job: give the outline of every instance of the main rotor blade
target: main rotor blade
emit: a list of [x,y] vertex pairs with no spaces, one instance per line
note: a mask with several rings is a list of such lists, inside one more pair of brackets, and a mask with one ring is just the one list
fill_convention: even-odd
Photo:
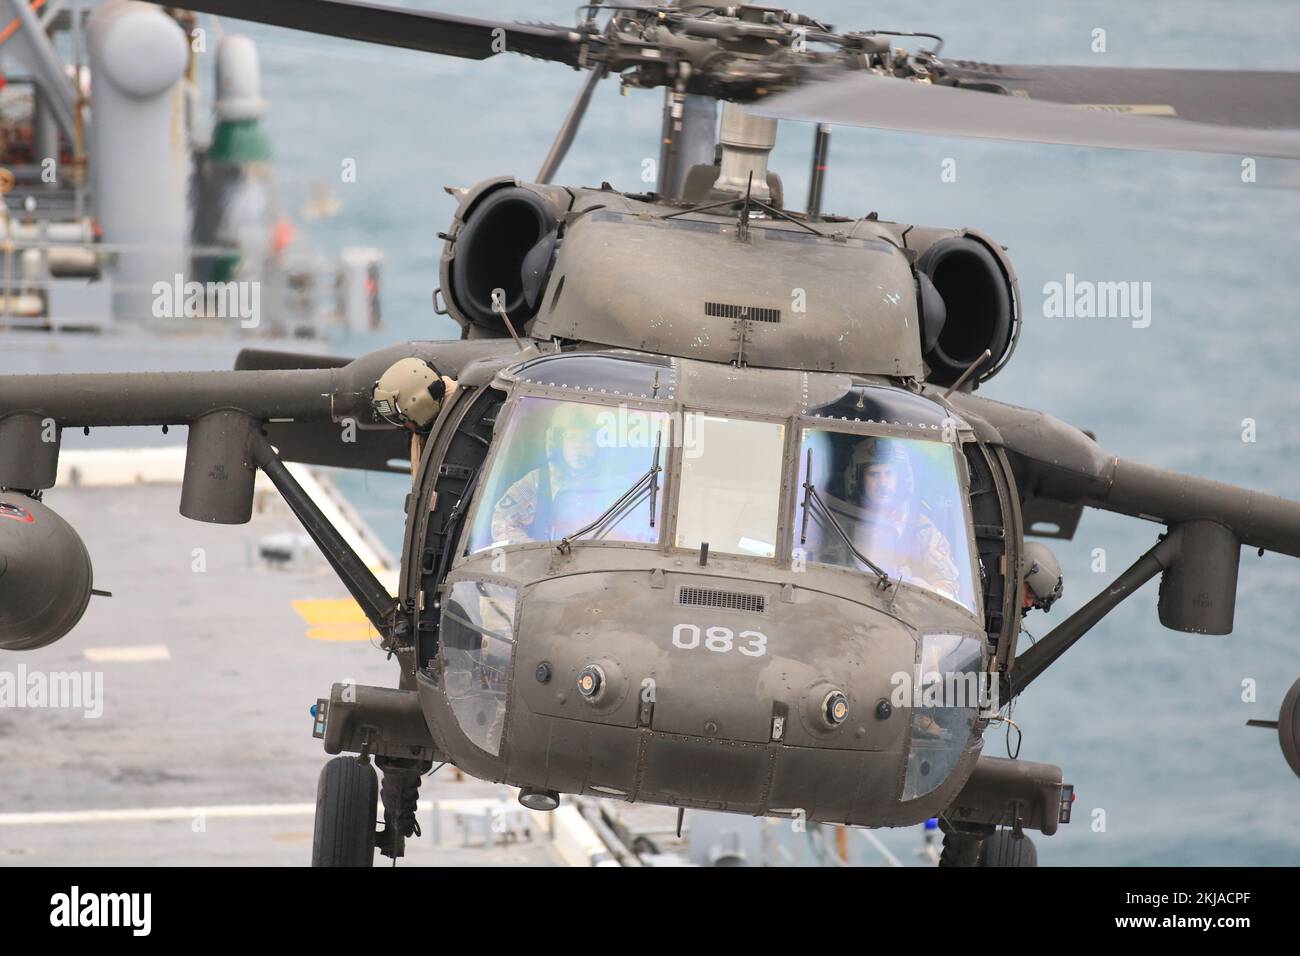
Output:
[[[493,21],[344,0],[183,0],[182,6],[195,11],[318,34],[477,60],[507,51],[576,65],[580,36],[573,28],[544,24],[528,24]],[[164,6],[176,5],[159,0],[146,0]]]
[[1033,99],[1093,106],[1133,115],[1175,116],[1186,121],[1266,129],[1300,129],[1300,73],[1286,72],[1185,69],[1112,68],[1064,65],[1003,65],[944,60],[941,72],[945,79],[956,79],[961,84],[991,84]]
[[748,107],[758,115],[940,135],[1111,148],[1189,151],[1300,159],[1300,136],[1295,134],[1190,122],[1176,117],[1132,115],[1054,103],[1017,96],[955,88],[865,73],[850,73],[833,80],[814,81],[798,89],[765,98]]

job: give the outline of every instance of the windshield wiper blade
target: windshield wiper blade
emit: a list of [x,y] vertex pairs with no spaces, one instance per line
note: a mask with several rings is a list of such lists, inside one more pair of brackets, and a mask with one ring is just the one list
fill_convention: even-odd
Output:
[[[593,521],[563,538],[555,545],[560,554],[568,554],[573,541],[603,526],[612,517],[634,500],[647,485],[657,490],[657,475],[663,469],[656,463],[648,470],[604,512]],[[651,525],[654,524],[652,516]]]
[[806,543],[808,523],[811,510],[810,505],[815,505],[819,510],[819,517],[829,524],[856,558],[878,576],[880,590],[886,590],[892,585],[892,579],[884,570],[873,562],[856,547],[834,514],[821,498],[811,481],[812,469],[812,450],[808,449],[806,475],[803,485],[805,494],[803,504],[804,513],[800,541],[801,545]]
[[649,526],[654,529],[656,520],[657,498],[659,489],[658,474],[661,469],[659,464],[662,444],[662,432],[656,432],[655,448],[650,471],[651,486],[650,491],[650,507]]
[[892,580],[886,571],[872,561],[856,547],[834,514],[823,501],[815,488],[810,488],[811,500],[819,509],[820,514],[831,526],[856,558],[878,576],[881,590],[885,590],[892,584]]
[[656,465],[646,472],[605,511],[593,521],[563,538],[556,545],[557,550],[562,554],[568,554],[573,541],[603,526],[608,520],[625,506],[657,475],[659,469]]
[[555,546],[561,554],[569,554],[571,542],[601,527],[613,516],[637,498],[643,486],[649,485],[650,511],[649,527],[654,528],[656,524],[657,498],[659,489],[658,475],[663,471],[660,461],[662,442],[662,432],[657,432],[654,451],[650,468],[638,478],[632,486],[615,500],[609,508],[592,522],[563,538]]

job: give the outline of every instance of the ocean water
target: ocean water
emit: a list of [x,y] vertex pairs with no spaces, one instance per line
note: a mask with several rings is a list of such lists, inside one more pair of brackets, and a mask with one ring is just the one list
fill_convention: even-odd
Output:
[[[941,226],[978,226],[1009,247],[1023,290],[1024,327],[1015,359],[981,394],[1044,410],[1088,430],[1113,454],[1300,499],[1300,274],[1296,245],[1300,214],[1300,172],[1285,163],[1259,160],[1257,182],[1241,182],[1241,157],[1107,151],[930,137],[842,128],[834,133],[824,209]],[[1073,648],[1017,702],[1014,715],[1024,731],[1022,758],[1059,764],[1078,791],[1074,822],[1037,844],[1043,865],[1294,865],[1300,862],[1300,783],[1284,764],[1274,733],[1245,727],[1247,718],[1274,719],[1283,694],[1300,673],[1300,561],[1244,551],[1234,634],[1223,638],[1165,631],[1155,618],[1156,583],[1150,583]],[[399,338],[455,338],[457,329],[430,308],[441,241],[455,204],[442,190],[502,173],[533,177],[582,77],[561,67],[509,55],[474,63],[248,26],[260,44],[281,203],[295,211],[316,183],[330,184],[343,204],[341,214],[311,230],[322,247],[373,243],[386,249],[382,301],[388,330],[343,344],[353,354]],[[927,30],[946,37],[945,56],[998,62],[1300,70],[1300,9],[1291,0],[1134,4],[1111,0],[1046,5],[1034,0],[849,3],[810,0],[796,8],[842,27]],[[610,79],[599,90],[558,181],[641,190],[642,160],[656,155],[660,92],[620,94]],[[1066,573],[1066,595],[1051,615],[1028,625],[1039,636],[1076,609],[1154,542],[1158,525],[1089,511],[1073,541],[1054,545]],[[1150,282],[1152,322],[1144,329],[1127,320],[1045,318],[1043,288],[1071,273],[1083,280]],[[573,4],[557,2],[406,3],[483,17],[571,23]],[[350,495],[393,542],[403,482],[361,475],[345,478]],[[773,159],[793,207],[806,192],[811,126],[786,124]],[[917,842],[913,831],[884,835],[896,852]],[[1095,29],[1106,30],[1107,53],[1091,52]],[[990,733],[985,753],[1004,754],[1001,734]],[[956,160],[956,183],[939,178],[947,159]],[[341,183],[341,169],[353,160],[357,182]],[[1254,420],[1255,442],[1243,441],[1244,420]],[[1105,572],[1094,572],[1096,549],[1105,549]],[[1254,683],[1255,700],[1243,701],[1243,686]]]

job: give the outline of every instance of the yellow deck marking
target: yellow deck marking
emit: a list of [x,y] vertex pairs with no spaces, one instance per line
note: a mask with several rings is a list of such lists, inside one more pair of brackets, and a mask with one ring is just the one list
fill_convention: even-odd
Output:
[[308,626],[306,634],[309,639],[331,642],[355,642],[370,641],[376,634],[357,603],[351,597],[334,599],[305,599],[292,601],[292,606]]

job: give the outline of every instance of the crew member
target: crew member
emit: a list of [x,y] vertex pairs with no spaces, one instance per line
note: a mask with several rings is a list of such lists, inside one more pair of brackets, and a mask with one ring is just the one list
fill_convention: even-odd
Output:
[[928,516],[922,513],[915,495],[915,480],[909,456],[902,441],[871,436],[858,444],[844,475],[846,495],[857,506],[851,516],[856,522],[856,533],[849,527],[856,549],[892,576],[905,581],[913,581],[959,601],[959,571],[947,539]]
[[374,385],[371,404],[377,415],[394,424],[420,434],[426,434],[439,413],[443,404],[458,388],[457,381],[441,374],[430,362],[414,357],[408,357],[397,362],[388,368]]
[[600,408],[565,402],[555,410],[545,438],[546,463],[533,469],[511,485],[495,505],[492,514],[492,541],[498,544],[557,540],[587,525],[608,509],[635,477],[623,467],[630,461],[613,449],[598,447]]
[[1063,593],[1063,576],[1059,563],[1051,550],[1045,545],[1036,541],[1025,542],[1022,557],[1022,567],[1023,571],[1021,593],[1022,601],[1021,612],[1023,617],[1032,609],[1049,610]]

